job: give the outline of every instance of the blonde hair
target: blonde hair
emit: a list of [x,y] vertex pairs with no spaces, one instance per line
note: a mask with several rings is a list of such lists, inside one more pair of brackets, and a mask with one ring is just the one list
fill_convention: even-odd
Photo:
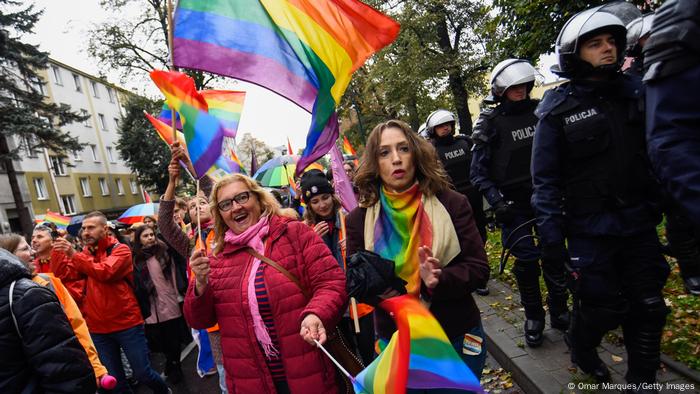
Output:
[[297,211],[292,208],[283,208],[279,211],[280,216],[286,217],[297,221],[301,219]]
[[434,195],[441,191],[449,189],[450,185],[447,174],[438,158],[435,148],[411,129],[407,123],[397,120],[389,120],[389,121],[378,124],[369,135],[357,172],[353,180],[359,191],[359,206],[364,207],[370,207],[378,201],[378,191],[382,181],[379,175],[379,168],[378,159],[382,132],[389,128],[395,128],[401,130],[407,139],[413,158],[415,169],[415,176],[422,193],[428,195]]
[[218,191],[223,187],[235,182],[240,182],[246,185],[250,192],[255,194],[262,208],[262,216],[280,215],[280,206],[278,202],[272,194],[264,189],[254,180],[246,175],[238,174],[232,174],[223,178],[215,184],[212,190],[210,198],[210,210],[211,214],[214,219],[214,226],[215,236],[214,241],[215,245],[214,254],[218,254],[224,248],[224,236],[228,229],[217,206],[219,202],[218,197]]

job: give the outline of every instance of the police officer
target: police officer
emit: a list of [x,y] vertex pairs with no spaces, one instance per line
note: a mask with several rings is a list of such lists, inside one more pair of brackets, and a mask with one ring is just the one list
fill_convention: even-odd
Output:
[[[483,197],[471,183],[469,177],[471,158],[471,142],[468,137],[460,134],[455,136],[456,119],[452,112],[442,109],[438,109],[429,115],[425,124],[425,133],[437,151],[438,156],[450,178],[454,189],[467,197],[472,209],[476,226],[484,243],[487,237],[486,228],[486,219],[483,209]],[[489,292],[487,287],[475,291],[481,295],[487,295]]]
[[626,40],[625,22],[618,17],[639,11],[629,3],[617,2],[584,11],[567,20],[556,41],[558,63],[551,70],[571,80],[546,93],[536,112],[539,120],[533,142],[532,171],[534,191],[532,201],[536,214],[545,258],[568,260],[574,273],[574,313],[567,340],[571,348],[572,362],[599,381],[609,380],[611,375],[595,350],[606,332],[622,325],[625,344],[628,354],[628,369],[626,378],[629,383],[653,383],[660,360],[660,338],[668,311],[661,292],[669,273],[668,264],[660,253],[656,227],[661,217],[653,204],[655,185],[650,174],[644,139],[644,114],[640,108],[642,89],[641,81],[619,73]]
[[668,0],[657,10],[649,38],[643,50],[645,72],[647,115],[647,141],[649,155],[656,174],[679,208],[668,214],[670,232],[668,236],[672,250],[677,257],[686,288],[692,294],[700,295],[700,254],[698,250],[700,235],[700,105],[696,94],[700,89],[700,45],[697,40],[700,35],[700,2],[693,0]]
[[[501,62],[495,67],[490,76],[491,94],[484,102],[499,104],[495,107],[483,111],[475,123],[472,139],[474,143],[471,170],[471,181],[486,198],[495,211],[495,217],[502,230],[501,236],[503,246],[510,249],[516,260],[513,268],[526,318],[524,329],[526,344],[531,347],[541,346],[544,338],[545,316],[539,284],[540,270],[540,252],[532,237],[525,237],[532,234],[535,226],[532,220],[534,216],[530,203],[532,192],[530,169],[532,141],[537,121],[534,111],[539,102],[528,97],[534,85],[536,70],[526,60],[508,59]],[[555,261],[550,264],[543,262],[545,282],[549,292],[548,301],[551,327],[565,331],[569,324],[564,266],[562,261]]]
[[642,50],[649,36],[654,17],[653,12],[639,17],[635,19],[626,26],[627,32],[627,36],[626,40],[627,44],[626,56],[632,58],[632,61],[629,67],[625,72],[626,74],[640,78],[643,76],[643,61]]

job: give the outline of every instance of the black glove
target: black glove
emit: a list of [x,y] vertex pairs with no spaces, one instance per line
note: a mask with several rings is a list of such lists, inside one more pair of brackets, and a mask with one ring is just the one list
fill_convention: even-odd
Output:
[[354,254],[348,258],[346,276],[346,289],[350,297],[355,297],[357,301],[371,305],[376,305],[383,300],[378,296],[392,289],[396,290],[401,294],[406,294],[405,286],[406,282],[397,276],[394,271],[394,262],[383,258],[375,253],[363,250]]
[[497,222],[503,224],[508,224],[512,222],[515,218],[515,214],[512,210],[511,205],[503,200],[500,200],[494,207],[494,215]]

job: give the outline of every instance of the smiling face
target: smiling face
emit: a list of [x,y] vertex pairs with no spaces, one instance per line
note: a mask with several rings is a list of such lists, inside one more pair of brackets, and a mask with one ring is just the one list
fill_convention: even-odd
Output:
[[33,251],[29,244],[28,244],[24,238],[19,243],[17,247],[14,252],[15,257],[16,256],[32,271],[35,269],[32,263],[33,257]]
[[602,33],[591,38],[582,43],[579,55],[581,59],[589,63],[594,67],[613,64],[617,62],[618,57],[617,48],[613,35],[608,33]]
[[208,202],[206,198],[200,196],[191,198],[187,203],[190,219],[193,223],[197,224],[197,211],[199,211],[200,219],[201,223],[207,222],[211,220],[211,216]]
[[414,158],[407,138],[401,129],[394,127],[389,127],[382,131],[378,153],[379,175],[385,188],[393,192],[401,192],[407,190],[415,182],[415,171]]
[[47,228],[38,228],[34,230],[31,240],[32,246],[37,255],[44,257],[43,256],[50,254],[53,242],[53,240]]
[[140,241],[144,249],[152,246],[155,245],[156,241],[156,237],[154,232],[150,227],[141,232],[140,239]]
[[245,183],[239,181],[235,181],[220,188],[217,193],[218,210],[224,222],[228,228],[232,230],[234,234],[240,234],[254,224],[258,222],[262,213],[262,208],[259,200],[256,194],[250,190]]
[[310,199],[309,205],[315,214],[323,218],[330,217],[333,213],[334,202],[331,194],[326,193],[317,195]]

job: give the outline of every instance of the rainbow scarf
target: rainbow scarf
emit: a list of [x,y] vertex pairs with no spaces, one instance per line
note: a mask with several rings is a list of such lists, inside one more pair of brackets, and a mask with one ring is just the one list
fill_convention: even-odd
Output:
[[174,20],[173,61],[176,66],[202,70],[254,83],[280,94],[312,114],[311,123],[302,157],[297,165],[296,175],[300,175],[306,166],[324,155],[336,141],[338,134],[338,120],[335,109],[348,85],[352,75],[371,55],[390,43],[398,36],[399,24],[358,0],[208,0],[179,0]]
[[402,193],[393,193],[388,191],[382,186],[379,193],[380,211],[374,230],[374,251],[383,257],[395,262],[395,271],[398,276],[407,282],[406,288],[409,294],[417,295],[420,290],[420,282],[418,249],[422,246],[432,247],[432,225],[430,219],[425,211],[419,184],[415,183],[412,187]]
[[368,366],[356,376],[353,383],[356,393],[389,394],[405,394],[407,388],[420,389],[449,388],[482,392],[479,381],[474,374],[466,365],[457,353],[440,325],[434,317],[414,296],[404,295],[382,301],[379,306],[393,315],[398,329],[393,335],[384,351]]
[[178,112],[183,122],[183,129],[189,155],[197,178],[201,178],[221,156],[224,133],[223,127],[220,120],[208,113],[208,105],[204,97],[197,92],[192,78],[181,72],[155,70],[150,73],[151,79],[166,97],[168,104]]

